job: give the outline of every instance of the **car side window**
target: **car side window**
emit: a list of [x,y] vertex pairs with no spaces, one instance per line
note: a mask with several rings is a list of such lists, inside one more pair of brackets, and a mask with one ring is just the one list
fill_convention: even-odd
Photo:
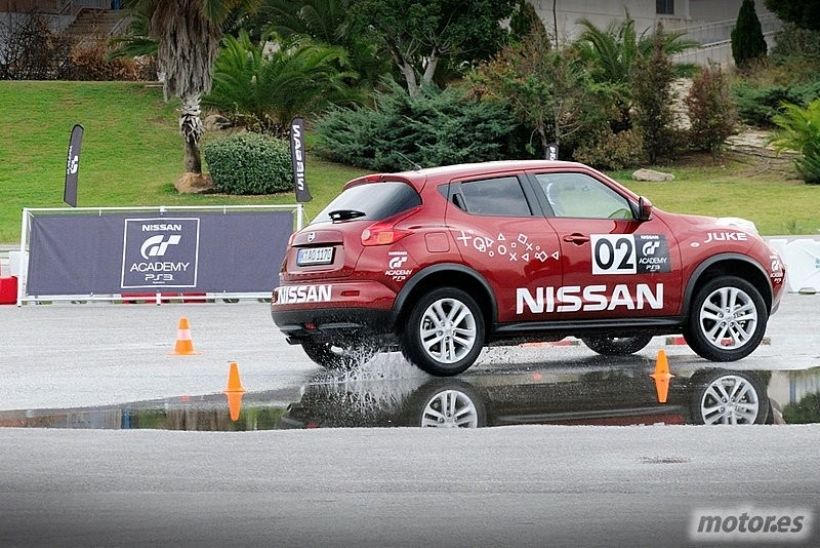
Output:
[[634,216],[628,200],[603,183],[583,173],[546,173],[536,175],[537,180],[543,191],[556,217],[594,218],[601,219],[633,219]]
[[517,177],[513,176],[465,182],[460,184],[460,193],[463,200],[463,206],[468,213],[475,215],[496,216],[529,217],[532,213],[524,192]]

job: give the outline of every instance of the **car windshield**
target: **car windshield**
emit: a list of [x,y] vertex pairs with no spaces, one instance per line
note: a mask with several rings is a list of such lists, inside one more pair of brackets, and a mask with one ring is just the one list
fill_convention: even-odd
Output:
[[408,184],[401,182],[375,182],[355,186],[347,189],[337,197],[320,213],[313,220],[311,224],[332,222],[331,212],[338,219],[343,219],[377,221],[414,207],[421,205],[421,200],[417,192]]

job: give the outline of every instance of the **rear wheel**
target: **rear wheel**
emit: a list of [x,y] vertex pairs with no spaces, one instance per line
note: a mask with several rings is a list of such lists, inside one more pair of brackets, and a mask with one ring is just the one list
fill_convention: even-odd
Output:
[[734,361],[744,358],[756,349],[764,335],[768,318],[768,311],[760,293],[752,284],[743,279],[732,276],[721,276],[705,284],[697,293],[691,307],[684,336],[690,347],[700,356],[711,361]]
[[302,347],[308,357],[317,364],[327,369],[349,369],[366,363],[374,357],[377,351],[375,346],[365,343],[341,343],[337,344],[308,340],[302,341]]
[[620,337],[586,337],[581,339],[587,347],[599,354],[607,356],[623,356],[632,354],[641,350],[647,346],[652,338],[651,334],[646,336]]
[[458,374],[469,368],[478,357],[483,347],[485,338],[485,327],[483,315],[476,301],[467,293],[459,289],[447,287],[431,291],[416,302],[409,314],[403,335],[403,350],[409,360],[428,373],[438,376],[450,376]]

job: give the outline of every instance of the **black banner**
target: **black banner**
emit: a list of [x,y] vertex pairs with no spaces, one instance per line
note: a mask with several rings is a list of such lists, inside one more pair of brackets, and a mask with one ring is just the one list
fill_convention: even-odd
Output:
[[297,117],[292,120],[290,130],[290,141],[292,164],[294,188],[297,202],[307,202],[313,199],[308,189],[306,181],[306,160],[304,146],[304,118]]
[[64,202],[72,207],[77,207],[78,181],[78,176],[81,147],[84,130],[83,125],[77,124],[72,129],[67,155],[66,172],[64,192]]
[[86,295],[177,290],[195,292],[268,292],[279,284],[278,270],[285,256],[288,239],[293,230],[293,214],[288,211],[256,211],[249,210],[224,213],[201,212],[185,214],[96,213],[92,211],[86,215],[32,215],[27,295]]

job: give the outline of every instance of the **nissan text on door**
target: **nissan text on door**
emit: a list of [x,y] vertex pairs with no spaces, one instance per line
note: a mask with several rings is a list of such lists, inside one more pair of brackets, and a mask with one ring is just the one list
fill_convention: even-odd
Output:
[[582,164],[553,161],[512,161],[448,166],[401,173],[370,175],[353,180],[306,228],[292,235],[272,300],[272,318],[291,344],[300,344],[310,359],[327,368],[351,366],[381,351],[401,350],[412,363],[435,376],[455,375],[471,367],[484,346],[559,340],[570,335],[579,337],[591,350],[604,355],[627,355],[643,349],[654,335],[682,334],[694,352],[711,361],[735,361],[748,355],[758,346],[783,294],[785,271],[778,254],[765,243],[749,220],[673,214],[663,211],[606,176]]

